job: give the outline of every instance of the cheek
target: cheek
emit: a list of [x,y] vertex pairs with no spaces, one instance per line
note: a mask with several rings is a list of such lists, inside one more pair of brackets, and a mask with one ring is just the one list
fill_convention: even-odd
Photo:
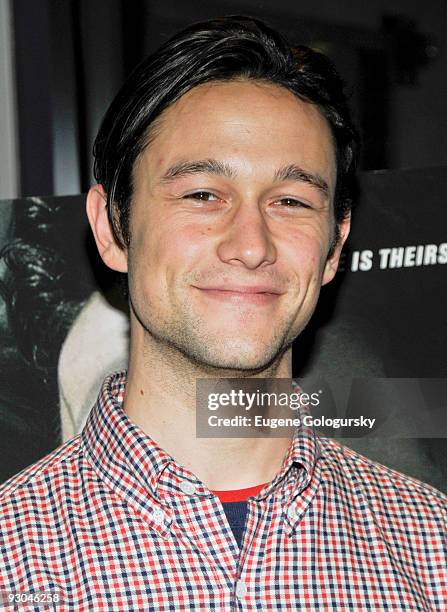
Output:
[[134,262],[133,269],[140,277],[142,273],[146,279],[145,286],[152,286],[157,285],[160,291],[160,285],[164,285],[166,289],[183,278],[185,273],[198,267],[209,255],[210,242],[209,238],[213,227],[203,227],[199,229],[189,224],[169,224],[153,223],[154,231],[136,231],[133,236],[131,258]]
[[327,247],[327,242],[322,234],[310,233],[296,231],[289,237],[287,242],[284,246],[284,253],[287,253],[287,259],[289,265],[301,279],[307,278],[311,280],[318,280],[323,272],[326,259]]

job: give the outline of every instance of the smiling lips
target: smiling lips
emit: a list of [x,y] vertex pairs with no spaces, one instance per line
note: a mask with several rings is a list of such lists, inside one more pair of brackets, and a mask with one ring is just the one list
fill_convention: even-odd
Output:
[[266,304],[270,303],[278,298],[282,293],[277,289],[268,285],[255,285],[251,286],[245,285],[227,285],[223,286],[203,287],[195,287],[211,298],[223,301],[229,301],[241,303]]

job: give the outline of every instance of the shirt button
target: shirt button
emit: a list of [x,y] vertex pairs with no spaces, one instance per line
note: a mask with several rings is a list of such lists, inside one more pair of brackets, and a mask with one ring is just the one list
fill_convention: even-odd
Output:
[[160,508],[156,508],[153,512],[153,519],[156,524],[160,524],[163,522],[164,518],[164,513]]
[[236,595],[239,598],[243,598],[246,594],[247,592],[247,588],[245,583],[241,580],[240,580],[236,583],[236,587],[235,591]]
[[180,489],[186,494],[190,495],[194,494],[196,490],[196,486],[191,482],[187,480],[183,480],[179,485]]
[[287,517],[291,520],[295,519],[297,515],[297,509],[293,506],[292,505],[288,507],[287,513]]

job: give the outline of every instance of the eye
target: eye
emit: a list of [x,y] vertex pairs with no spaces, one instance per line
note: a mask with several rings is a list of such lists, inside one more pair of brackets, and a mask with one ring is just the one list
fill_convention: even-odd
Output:
[[311,208],[311,206],[310,205],[303,202],[294,198],[289,197],[285,197],[278,200],[276,201],[278,202],[284,206],[293,207],[298,207]]
[[185,199],[192,199],[200,201],[209,202],[220,201],[220,198],[214,194],[210,192],[206,191],[198,191],[184,196]]

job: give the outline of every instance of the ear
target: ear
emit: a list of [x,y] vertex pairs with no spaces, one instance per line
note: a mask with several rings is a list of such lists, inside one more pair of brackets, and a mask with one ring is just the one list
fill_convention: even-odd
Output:
[[322,285],[329,283],[335,276],[339,263],[341,252],[344,244],[349,234],[351,219],[350,214],[339,223],[339,230],[340,236],[332,254],[328,258],[325,265],[323,276]]
[[127,260],[127,250],[120,247],[116,241],[111,227],[107,212],[106,204],[107,198],[102,185],[95,185],[88,191],[86,206],[86,211],[99,253],[105,264],[110,268],[116,271],[125,273],[128,271]]

